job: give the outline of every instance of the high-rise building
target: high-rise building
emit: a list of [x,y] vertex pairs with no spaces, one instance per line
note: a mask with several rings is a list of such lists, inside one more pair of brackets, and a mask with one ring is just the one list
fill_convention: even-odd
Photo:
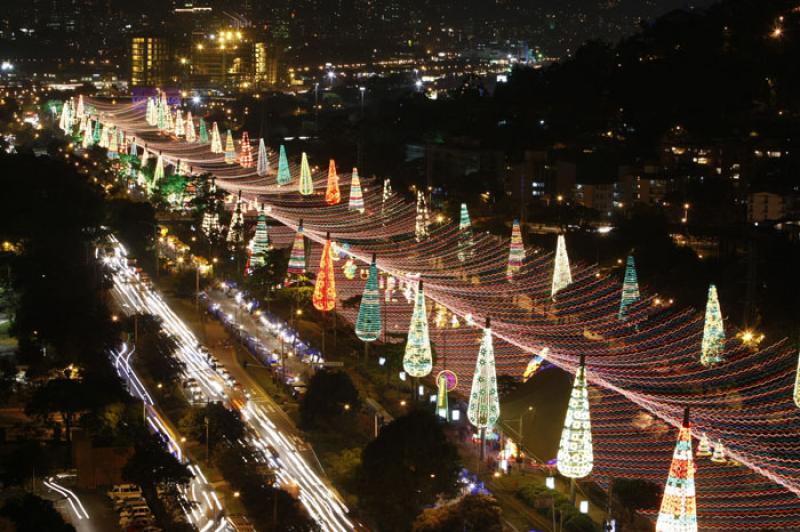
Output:
[[150,36],[134,36],[131,42],[131,75],[130,84],[134,87],[161,87],[167,83],[171,59],[168,42],[164,37]]
[[212,33],[194,36],[190,61],[191,71],[191,84],[193,88],[223,88],[229,90],[245,90],[274,85],[278,79],[276,54],[263,42],[254,40],[249,33],[240,29],[224,28]]

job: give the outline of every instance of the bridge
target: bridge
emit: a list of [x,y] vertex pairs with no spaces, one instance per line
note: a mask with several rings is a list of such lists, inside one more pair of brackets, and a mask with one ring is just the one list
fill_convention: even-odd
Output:
[[[299,163],[290,165],[292,182],[280,186],[276,180],[277,156],[271,152],[267,174],[259,176],[255,168],[226,163],[222,153],[212,153],[208,143],[189,143],[147,124],[145,104],[92,101],[93,117],[124,132],[126,139],[170,165],[187,164],[192,173],[213,173],[218,187],[234,195],[240,192],[252,209],[262,204],[283,229],[271,232],[274,243],[288,246],[302,219],[304,233],[313,243],[309,269],[315,272],[326,235],[349,246],[348,253],[365,266],[376,253],[379,270],[403,284],[423,279],[427,296],[447,318],[447,326],[430,328],[438,355],[433,372],[446,368],[458,374],[460,391],[468,392],[484,318],[491,317],[498,373],[521,376],[532,356],[541,355],[564,371],[575,372],[581,353],[585,356],[591,396],[595,466],[590,478],[604,486],[613,478],[645,479],[664,485],[684,408],[690,406],[694,438],[704,433],[713,441],[721,440],[731,461],[720,463],[698,458],[696,472],[698,519],[701,530],[800,529],[800,412],[792,398],[798,352],[785,339],[755,351],[733,338],[727,339],[724,363],[708,368],[699,363],[704,318],[696,310],[660,304],[652,294],[629,307],[625,322],[618,319],[621,281],[601,274],[594,264],[571,263],[572,283],[551,298],[554,253],[527,247],[525,263],[510,283],[506,276],[509,242],[483,232],[472,235],[470,252],[459,256],[463,236],[454,223],[433,223],[427,238],[415,239],[416,207],[395,194],[384,198],[381,181],[362,177],[365,212],[347,209],[350,173],[340,173],[343,202],[328,206],[324,196],[328,165],[313,169],[313,193],[303,196],[298,190]],[[381,298],[385,330],[401,333],[408,329],[412,306],[399,289],[391,302]],[[338,302],[361,294],[364,281],[336,273]],[[338,304],[339,314],[354,322],[356,310]]]

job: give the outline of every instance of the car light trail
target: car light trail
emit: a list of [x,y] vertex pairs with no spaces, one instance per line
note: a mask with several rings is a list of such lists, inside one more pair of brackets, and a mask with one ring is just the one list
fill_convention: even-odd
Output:
[[64,496],[79,520],[86,519],[90,519],[89,515],[82,503],[75,493],[69,489],[56,483],[52,476],[43,482],[43,484],[50,489]]
[[[282,433],[270,419],[265,408],[254,401],[234,399],[234,389],[224,378],[219,365],[213,366],[196,337],[156,292],[141,282],[134,269],[128,266],[126,252],[112,235],[110,239],[115,248],[113,257],[105,257],[104,261],[111,271],[114,283],[114,294],[121,307],[129,313],[149,313],[157,316],[161,319],[163,330],[177,339],[176,357],[184,364],[186,377],[195,379],[200,385],[203,395],[210,401],[220,401],[232,408],[242,404],[240,408],[244,422],[252,432],[254,446],[268,463],[277,465],[276,476],[282,483],[299,487],[300,493],[299,499],[310,515],[324,530],[343,531],[354,530],[355,526],[348,516],[349,509],[300,455],[296,444]],[[128,361],[129,354],[122,360],[121,354],[117,359],[117,366],[132,385],[133,391],[149,403],[148,411],[153,412],[152,400],[143,388],[138,378],[128,378],[129,373],[135,375]],[[156,414],[150,418],[176,449],[180,447]],[[274,449],[278,457],[273,456],[270,449]],[[202,530],[211,530],[207,523]],[[209,499],[208,505],[214,507]]]

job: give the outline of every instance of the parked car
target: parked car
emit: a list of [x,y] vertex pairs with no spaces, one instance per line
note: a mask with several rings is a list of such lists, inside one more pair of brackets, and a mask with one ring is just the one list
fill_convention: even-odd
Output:
[[115,500],[122,499],[127,499],[142,498],[142,491],[140,487],[134,484],[120,484],[115,486],[106,493],[110,498]]

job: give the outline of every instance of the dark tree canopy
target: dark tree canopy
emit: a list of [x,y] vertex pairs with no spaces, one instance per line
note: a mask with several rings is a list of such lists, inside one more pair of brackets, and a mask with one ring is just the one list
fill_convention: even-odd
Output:
[[424,506],[433,504],[440,495],[451,496],[456,492],[458,474],[461,467],[456,448],[448,441],[439,421],[432,413],[419,410],[398,418],[383,428],[378,437],[364,448],[360,473],[359,494],[361,504],[385,530],[407,530]]
[[192,408],[189,412],[181,421],[181,431],[197,441],[205,443],[206,439],[206,426],[207,424],[209,446],[214,450],[222,444],[234,445],[245,435],[245,427],[239,413],[229,409],[219,402],[212,402],[201,408]]
[[27,493],[19,497],[8,499],[0,510],[0,516],[5,517],[13,523],[17,532],[75,532],[75,528],[70,524],[66,523],[61,516],[53,507],[52,503],[35,495]]
[[133,454],[124,467],[122,474],[125,479],[140,486],[144,489],[153,490],[158,484],[185,484],[191,480],[192,475],[186,466],[180,463],[168,450],[164,442],[157,437],[147,432],[142,431],[142,434],[135,446]]
[[318,371],[310,380],[307,391],[300,406],[300,412],[303,425],[307,427],[311,427],[338,419],[343,415],[351,415],[356,411],[359,403],[359,394],[348,374],[340,371]]

